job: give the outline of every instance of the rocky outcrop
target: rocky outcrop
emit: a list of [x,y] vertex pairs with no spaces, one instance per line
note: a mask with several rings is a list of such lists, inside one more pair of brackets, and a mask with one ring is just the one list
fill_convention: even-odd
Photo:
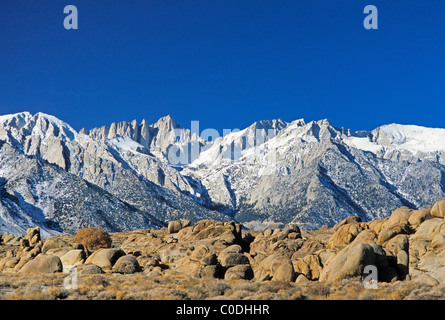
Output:
[[268,280],[288,282],[293,281],[295,274],[294,269],[292,263],[290,259],[284,256],[280,255],[272,254],[260,262],[259,266],[255,270],[255,278],[260,281]]
[[414,277],[419,276],[428,275],[442,284],[445,279],[445,247],[444,245],[445,227],[443,218],[433,215],[432,218],[425,221],[419,226],[414,234],[409,237],[408,249],[409,257],[409,265],[410,275]]
[[170,221],[167,228],[169,233],[176,233],[180,231],[183,228],[190,226],[191,223],[190,220],[186,219],[179,219],[181,220],[176,220]]
[[224,279],[228,281],[233,280],[249,280],[253,279],[254,275],[254,273],[252,267],[248,264],[240,264],[232,267],[228,268],[226,272],[225,271]]
[[323,264],[321,259],[319,255],[315,254],[310,254],[303,257],[293,261],[294,271],[298,276],[303,275],[305,279],[310,280],[318,280],[323,269]]
[[339,226],[334,234],[329,240],[327,247],[331,249],[338,248],[342,248],[349,244],[357,237],[357,235],[368,228],[366,223],[355,222],[357,223],[349,223]]
[[29,261],[20,268],[19,272],[24,273],[53,273],[60,272],[64,269],[60,258],[54,255],[41,254]]
[[74,244],[69,235],[42,239],[38,228],[27,229],[26,236],[17,238],[1,236],[8,244],[3,243],[0,248],[8,248],[0,261],[0,273],[54,273],[71,270],[74,265],[81,275],[112,273],[124,275],[140,273],[150,279],[174,276],[232,283],[239,281],[293,283],[298,286],[319,283],[329,285],[352,281],[363,281],[367,270],[372,267],[376,270],[377,281],[388,283],[386,287],[411,281],[417,285],[428,286],[437,286],[445,284],[445,226],[443,218],[430,214],[430,209],[412,210],[402,206],[386,218],[369,222],[362,222],[354,218],[346,219],[333,228],[325,228],[315,231],[302,230],[296,226],[283,229],[278,228],[263,230],[243,230],[239,223],[203,220],[191,225],[186,220],[184,226],[172,233],[172,228],[146,229],[111,234],[113,247],[89,252],[82,247]]
[[[78,133],[67,124],[57,118],[41,113],[33,115],[27,112],[0,118],[0,160],[2,171],[0,178],[0,194],[9,196],[0,197],[0,232],[21,235],[30,227],[39,226],[45,237],[58,235],[64,233],[74,233],[85,227],[100,227],[110,232],[148,228],[160,228],[169,220],[185,218],[195,221],[206,218],[224,221],[231,220],[226,216],[203,207],[195,201],[197,194],[190,182],[174,168],[165,163],[162,153],[167,151],[164,147],[175,141],[173,120],[167,118],[152,126],[153,136],[149,134],[148,125],[143,123],[139,126],[136,122],[116,124],[110,132],[104,129],[97,131],[103,133],[103,138],[88,136],[83,133]],[[191,140],[184,136],[187,145]],[[149,150],[144,144],[154,148]],[[153,155],[154,150],[158,152],[157,156]],[[181,216],[173,216],[179,212]]]
[[73,249],[64,254],[60,257],[62,263],[64,267],[68,267],[80,265],[84,263],[88,254],[84,251],[86,250],[78,249]]
[[119,249],[113,248],[109,248],[111,249],[100,249],[94,252],[89,256],[85,262],[85,264],[94,264],[102,268],[103,269],[111,269],[118,260],[120,257],[125,256],[125,252]]
[[[243,130],[230,133],[211,141],[205,141],[188,129],[181,126],[170,116],[166,116],[151,124],[146,121],[123,121],[99,128],[77,132],[66,123],[52,116],[41,113],[23,112],[0,117],[0,162],[2,167],[0,181],[0,232],[22,236],[27,228],[39,226],[45,237],[74,232],[84,227],[101,227],[110,232],[163,227],[172,220],[189,219],[193,224],[202,219],[243,222],[248,228],[259,229],[281,223],[283,229],[291,224],[297,224],[304,229],[318,229],[323,225],[341,227],[338,223],[352,214],[348,223],[381,219],[398,207],[408,204],[412,207],[423,208],[445,196],[442,178],[445,173],[445,151],[442,143],[445,130],[395,125],[384,126],[372,132],[357,132],[336,128],[327,119],[306,123],[302,118],[289,123],[280,119],[256,122]],[[198,157],[190,153],[173,163],[168,154],[196,148],[202,151]],[[396,226],[387,227],[379,244],[399,233]],[[439,203],[432,211],[435,216],[444,217]],[[420,213],[418,218],[412,218],[410,225],[419,224],[424,217]]]
[[341,251],[333,258],[329,261],[327,265],[323,270],[320,276],[320,281],[325,282],[337,282],[350,277],[358,277],[362,276],[365,267],[369,265],[376,266],[376,257],[372,245],[360,243],[351,247],[347,247]]
[[141,268],[140,267],[138,260],[134,256],[130,255],[126,255],[121,257],[117,260],[113,266],[113,272],[125,274],[131,274],[137,272],[139,272]]
[[146,153],[151,152],[157,152],[166,154],[170,146],[179,144],[182,148],[186,148],[192,143],[204,144],[204,140],[197,136],[192,134],[190,130],[179,125],[170,114],[161,118],[156,122],[150,125],[144,118],[139,124],[136,119],[130,122],[124,121],[116,123],[112,123],[109,127],[103,126],[98,128],[94,128],[88,131],[84,130],[83,133],[88,135],[95,140],[109,140],[127,137],[145,147]]
[[445,199],[444,199],[437,202],[432,206],[431,211],[431,215],[435,217],[444,218],[445,216]]

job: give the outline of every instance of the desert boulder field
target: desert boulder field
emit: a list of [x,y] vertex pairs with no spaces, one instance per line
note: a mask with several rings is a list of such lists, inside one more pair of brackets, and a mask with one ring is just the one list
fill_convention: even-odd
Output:
[[248,230],[238,223],[202,220],[192,224],[186,219],[170,221],[167,227],[110,233],[102,232],[107,238],[81,237],[67,234],[42,239],[39,227],[28,229],[24,237],[2,234],[0,240],[0,299],[165,299],[170,300],[245,299],[443,299],[445,295],[445,198],[424,209],[414,210],[404,207],[398,208],[387,218],[365,222],[356,217],[349,217],[329,229],[324,226],[317,230],[305,231],[294,225],[272,227],[265,230]]

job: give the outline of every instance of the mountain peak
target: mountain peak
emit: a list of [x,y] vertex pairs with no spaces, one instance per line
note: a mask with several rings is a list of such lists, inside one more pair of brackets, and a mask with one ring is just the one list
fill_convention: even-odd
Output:
[[173,117],[173,116],[169,114],[160,118],[159,120],[152,125],[155,128],[169,130],[169,131],[173,129],[181,128],[183,127],[179,125]]
[[10,131],[14,138],[20,141],[26,136],[38,136],[42,139],[49,136],[53,136],[61,138],[65,140],[73,140],[78,133],[68,124],[54,116],[39,112],[33,115],[27,111],[18,113],[0,116],[0,126],[1,126],[8,131]]
[[376,128],[372,131],[373,141],[374,142],[384,146],[391,147],[398,149],[403,149],[414,152],[426,152],[445,151],[445,129],[437,128],[431,128],[414,125],[405,125],[393,123]]
[[[171,218],[170,213],[176,208],[198,212],[201,216],[190,214],[193,218],[210,217],[209,209],[228,214],[241,222],[263,221],[296,222],[311,228],[324,224],[331,225],[350,215],[357,215],[363,218],[382,218],[397,206],[420,207],[444,197],[443,177],[445,173],[445,130],[393,124],[380,127],[371,132],[353,132],[335,127],[326,119],[306,123],[301,119],[289,123],[279,119],[258,121],[243,130],[235,131],[209,142],[191,134],[191,130],[180,127],[171,115],[166,115],[150,126],[146,121],[123,121],[91,130],[88,138],[77,134],[64,122],[48,114],[23,112],[19,114],[0,116],[0,177],[10,181],[11,191],[21,195],[14,198],[0,197],[0,203],[18,217],[22,213],[32,217],[44,216],[50,220],[57,216],[65,219],[76,206],[76,217],[85,213],[104,212],[115,221],[119,221],[116,212],[125,212],[124,216],[142,213],[152,214],[164,221]],[[126,228],[146,226],[142,215],[139,222],[128,220]],[[102,189],[90,189],[80,178]],[[94,196],[95,201],[82,202],[86,195]],[[41,171],[33,167],[47,169],[47,174],[38,177]],[[270,129],[278,131],[276,135],[263,134]],[[195,146],[199,147],[198,155],[191,152]],[[73,228],[81,225],[70,226],[66,224],[62,228]],[[24,171],[23,179],[15,182]]]
[[13,114],[0,115],[0,123],[4,124],[11,123],[12,123],[18,120],[26,121],[32,117],[31,113],[27,111],[23,111],[25,112],[21,112]]
[[289,123],[286,122],[280,118],[279,119],[267,120],[262,120],[254,122],[250,127],[254,129],[261,129],[265,130],[272,129],[279,131],[287,127]]

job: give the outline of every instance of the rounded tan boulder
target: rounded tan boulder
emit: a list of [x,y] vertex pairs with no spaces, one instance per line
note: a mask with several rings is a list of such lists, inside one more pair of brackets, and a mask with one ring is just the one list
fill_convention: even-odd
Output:
[[190,226],[191,223],[190,220],[184,219],[180,219],[178,220],[174,220],[169,222],[167,229],[170,234],[179,232],[182,229],[188,226]]
[[190,256],[193,258],[197,259],[201,259],[210,253],[208,246],[201,244],[194,248]]
[[323,267],[319,257],[315,254],[311,254],[299,259],[298,260],[294,262],[294,270],[296,274],[303,274],[307,279],[312,280],[317,280],[320,276],[321,271]]
[[245,265],[238,265],[231,267],[225,272],[224,279],[227,280],[239,280],[241,279],[245,280],[249,280],[253,279],[254,274],[251,266],[247,264],[243,264]]
[[261,261],[257,269],[255,269],[255,279],[261,281],[269,280],[290,282],[294,280],[295,273],[294,268],[291,261],[288,257],[276,254],[272,254]]
[[323,269],[320,276],[320,281],[329,283],[341,281],[346,278],[361,276],[365,267],[369,265],[375,266],[377,263],[375,254],[372,245],[361,243],[351,247],[347,247],[341,251],[334,257],[333,257]]
[[424,209],[414,210],[411,214],[408,220],[409,224],[415,228],[419,227],[427,218],[431,216],[431,208],[428,208]]
[[60,257],[61,260],[64,267],[69,266],[73,266],[81,264],[85,261],[86,257],[86,254],[84,250],[76,249],[75,250],[71,250],[66,253]]
[[278,267],[275,271],[273,276],[271,280],[272,281],[290,282],[294,280],[295,273],[294,270],[293,265],[290,263],[284,263]]
[[435,203],[431,209],[431,215],[435,217],[442,218],[444,218],[445,216],[445,199],[443,199]]
[[361,218],[356,216],[351,216],[344,219],[335,225],[333,228],[334,231],[338,230],[341,226],[348,224],[351,224],[358,223],[362,222]]
[[295,281],[296,284],[304,285],[310,282],[304,274],[299,274],[301,275],[298,275]]
[[125,252],[119,249],[111,248],[107,248],[109,249],[100,249],[96,251],[90,256],[89,256],[85,262],[85,264],[94,264],[102,268],[103,269],[111,269],[116,262],[119,258],[125,255]]
[[18,271],[21,273],[51,273],[62,272],[63,268],[62,262],[61,262],[60,258],[54,255],[41,254],[29,261]]
[[388,219],[382,224],[382,229],[384,229],[388,230],[393,228],[397,226],[403,226],[408,223],[411,214],[414,210],[411,209],[407,207],[403,206],[403,207],[398,208],[392,212]]
[[113,272],[125,274],[130,274],[141,271],[141,269],[137,259],[134,256],[130,255],[127,255],[120,257],[116,262],[113,267]]
[[410,240],[422,240],[431,241],[434,235],[439,234],[444,225],[444,220],[439,218],[433,218],[427,220],[420,225],[416,231],[410,238]]
[[84,265],[80,265],[76,266],[76,269],[79,275],[99,274],[103,273],[102,269],[99,266],[92,264],[82,264]]
[[227,247],[218,254],[218,261],[224,269],[225,268],[229,268],[234,266],[237,265],[249,264],[249,260],[248,257],[243,254],[241,246],[236,244]]
[[139,264],[144,270],[149,268],[159,266],[160,261],[156,258],[151,256],[138,256],[137,259]]
[[229,268],[238,265],[249,264],[249,260],[248,257],[241,253],[228,253],[223,255],[218,256],[218,261],[220,262],[221,266],[225,268]]
[[360,232],[369,228],[366,223],[348,223],[350,224],[345,224],[339,227],[335,233],[331,237],[328,242],[328,249],[338,248],[342,248],[351,243]]
[[12,256],[13,257],[6,257],[0,261],[0,271],[10,268],[12,269],[17,265],[20,260],[20,257],[16,257]]

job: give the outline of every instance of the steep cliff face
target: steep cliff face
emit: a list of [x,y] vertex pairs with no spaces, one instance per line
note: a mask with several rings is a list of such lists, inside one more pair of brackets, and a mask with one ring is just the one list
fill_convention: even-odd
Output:
[[275,222],[296,223],[307,229],[317,228],[324,224],[331,226],[353,214],[367,220],[385,217],[397,207],[420,208],[445,197],[445,129],[438,129],[392,124],[380,127],[370,132],[365,131],[355,132],[334,127],[328,120],[306,122],[301,119],[289,123],[282,120],[259,121],[244,129],[232,132],[209,142],[176,123],[172,116],[167,116],[150,125],[145,120],[115,123],[109,126],[77,132],[66,123],[50,115],[23,113],[0,116],[0,139],[2,146],[0,161],[1,232],[6,229],[16,233],[33,225],[39,225],[48,232],[74,232],[77,228],[88,225],[100,225],[112,231],[158,226],[172,219],[187,218],[195,222],[201,219],[229,220],[236,219],[248,227],[261,228]]
[[[163,159],[144,153],[141,145],[128,137],[118,137],[114,139],[94,139],[87,135],[77,132],[65,123],[51,116],[40,113],[35,115],[24,113],[0,117],[0,140],[3,144],[0,175],[4,182],[3,192],[20,195],[31,193],[14,186],[22,185],[15,180],[18,173],[24,174],[19,180],[26,181],[43,180],[38,184],[41,194],[32,196],[39,199],[46,196],[47,202],[37,202],[33,209],[26,202],[10,201],[2,196],[2,217],[5,221],[0,228],[0,232],[9,230],[16,233],[30,226],[38,225],[49,232],[54,228],[54,232],[74,232],[78,228],[90,225],[101,226],[109,231],[128,230],[152,226],[159,227],[172,218],[187,217],[193,221],[208,218],[223,220],[230,220],[226,216],[201,206],[184,192],[194,192],[187,179],[183,177]],[[74,179],[73,185],[61,183],[54,186],[52,182],[62,176]],[[44,177],[38,176],[40,170],[28,171],[28,166],[50,170]],[[35,210],[40,210],[40,219],[33,219]],[[69,213],[72,217],[68,219],[67,215],[70,207],[77,208]],[[14,220],[18,215],[24,215],[26,222],[22,219]],[[84,186],[85,190],[79,190],[77,186]],[[49,207],[55,208],[52,212],[47,211]],[[38,162],[31,165],[30,160]],[[30,189],[37,187],[32,183]],[[46,227],[47,221],[52,226]],[[110,200],[113,206],[107,205]]]
[[445,163],[444,152],[445,130],[410,126],[390,125],[379,128],[371,132],[355,132],[336,128],[327,120],[306,123],[298,120],[277,129],[274,136],[255,148],[246,148],[240,152],[236,161],[226,161],[222,155],[230,145],[240,140],[242,135],[249,137],[249,129],[229,135],[219,142],[215,143],[194,162],[184,168],[182,174],[191,176],[200,181],[212,201],[234,215],[237,220],[251,226],[266,221],[294,222],[309,228],[317,228],[324,224],[331,226],[347,216],[355,215],[367,220],[385,217],[396,208],[405,205],[414,208],[424,207],[444,196],[445,188]]
[[159,119],[156,123],[149,125],[144,118],[139,125],[136,119],[131,122],[124,121],[117,123],[113,123],[108,127],[104,126],[99,128],[94,128],[88,131],[82,129],[82,133],[86,134],[95,140],[113,140],[119,138],[129,138],[140,145],[138,151],[144,153],[152,153],[161,157],[167,157],[168,150],[172,145],[182,150],[187,149],[190,145],[195,143],[200,147],[206,142],[195,134],[193,134],[190,130],[183,127],[176,122],[172,116],[168,115]]

